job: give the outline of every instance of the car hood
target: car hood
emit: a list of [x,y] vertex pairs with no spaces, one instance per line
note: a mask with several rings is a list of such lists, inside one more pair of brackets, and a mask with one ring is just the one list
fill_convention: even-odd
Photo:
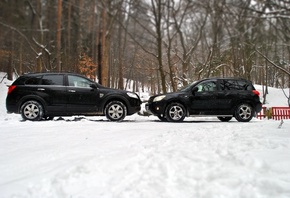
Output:
[[141,102],[140,97],[137,93],[129,91],[117,89],[105,87],[99,87],[99,91],[104,94],[107,95],[112,95],[116,94],[117,95],[121,95],[127,97],[128,97],[127,93],[132,93],[136,94],[139,100],[140,100]]
[[167,97],[165,98],[169,98],[176,97],[182,95],[187,95],[188,93],[184,91],[179,91],[175,92],[172,92],[164,94],[160,94],[156,95],[150,97],[150,99],[154,99],[156,97],[164,95]]

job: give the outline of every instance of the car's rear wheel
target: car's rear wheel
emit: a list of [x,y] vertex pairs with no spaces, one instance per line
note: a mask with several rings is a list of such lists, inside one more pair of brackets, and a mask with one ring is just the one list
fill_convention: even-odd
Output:
[[182,104],[178,103],[172,103],[168,105],[165,111],[166,119],[171,122],[179,122],[183,121],[186,115],[186,110],[184,106]]
[[254,111],[251,105],[245,103],[243,104],[238,105],[238,106],[235,113],[235,118],[238,120],[236,121],[243,122],[248,122],[252,119],[254,115]]
[[112,101],[108,103],[105,108],[105,114],[108,120],[109,119],[111,121],[120,121],[124,119],[127,114],[127,108],[122,102],[118,101]]
[[37,101],[34,100],[30,100],[26,102],[21,106],[21,108],[20,112],[23,119],[25,120],[38,121],[42,119],[43,117],[43,108],[41,104]]
[[225,122],[227,122],[231,120],[233,118],[231,117],[217,117],[220,121]]

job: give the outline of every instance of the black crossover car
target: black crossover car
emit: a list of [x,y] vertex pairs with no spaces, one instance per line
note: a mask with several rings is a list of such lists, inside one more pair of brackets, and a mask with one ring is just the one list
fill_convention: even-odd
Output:
[[8,113],[20,113],[24,120],[32,120],[51,119],[55,116],[90,115],[105,115],[110,121],[119,121],[125,118],[126,115],[131,115],[139,111],[141,103],[139,96],[134,93],[126,91],[107,88],[100,85],[81,75],[70,73],[35,73],[22,75],[9,87],[6,102],[6,106]]
[[251,120],[255,114],[261,111],[262,107],[259,97],[259,92],[255,90],[255,89],[251,82],[243,79],[227,78],[213,78],[209,79],[205,79],[191,84],[178,92],[171,93],[153,96],[151,97],[146,105],[146,109],[154,115],[158,116],[159,120],[177,122],[183,121],[186,116],[217,116],[222,121],[229,121],[234,117],[241,122],[247,122]]

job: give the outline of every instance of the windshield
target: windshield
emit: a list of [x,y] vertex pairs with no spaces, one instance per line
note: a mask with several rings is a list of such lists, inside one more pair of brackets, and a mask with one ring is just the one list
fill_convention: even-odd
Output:
[[193,86],[199,82],[200,81],[195,81],[191,83],[184,87],[180,88],[180,91],[190,91],[190,90]]

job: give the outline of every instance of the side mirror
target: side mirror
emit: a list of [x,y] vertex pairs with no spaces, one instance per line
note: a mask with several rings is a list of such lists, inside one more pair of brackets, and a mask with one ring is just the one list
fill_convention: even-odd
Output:
[[97,85],[95,83],[91,83],[90,86],[91,88],[96,89],[97,89]]
[[192,90],[192,94],[195,95],[195,94],[198,90],[198,87],[194,87]]

